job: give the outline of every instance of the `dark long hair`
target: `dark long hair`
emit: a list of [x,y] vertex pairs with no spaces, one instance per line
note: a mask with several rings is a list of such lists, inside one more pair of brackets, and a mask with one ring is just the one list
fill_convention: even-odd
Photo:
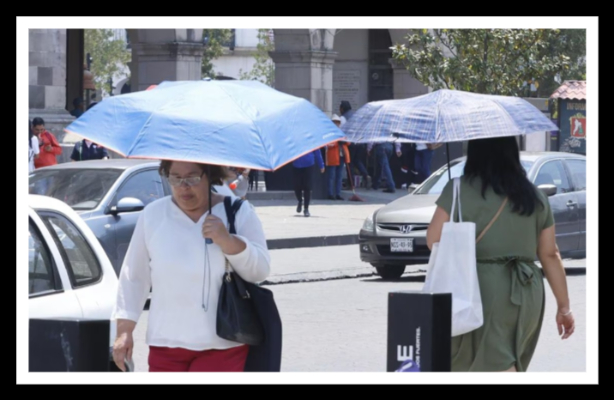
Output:
[[472,140],[468,142],[467,160],[464,171],[465,176],[472,182],[475,178],[480,178],[482,183],[482,195],[485,199],[485,193],[488,187],[492,187],[495,193],[508,196],[513,211],[521,215],[532,215],[537,205],[542,205],[537,193],[537,189],[528,179],[525,171],[521,164],[518,145],[515,137],[501,137],[476,140]]

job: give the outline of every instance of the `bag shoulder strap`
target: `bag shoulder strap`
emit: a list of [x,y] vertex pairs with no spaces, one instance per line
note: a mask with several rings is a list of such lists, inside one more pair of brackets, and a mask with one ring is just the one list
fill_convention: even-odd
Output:
[[482,239],[485,234],[490,228],[498,218],[502,212],[506,204],[507,204],[508,198],[506,197],[500,207],[496,214],[486,227],[484,229],[476,240],[476,244]]
[[243,202],[243,199],[237,198],[232,204],[232,200],[230,196],[226,196],[224,199],[224,203],[228,222],[229,226],[229,233],[236,234],[235,221],[236,214],[240,208]]
[[[242,199],[238,198],[232,204],[232,200],[230,196],[226,196],[224,199],[224,204],[229,226],[229,234],[236,234],[235,223],[234,225],[236,213],[242,205],[243,201]],[[238,274],[234,274],[234,278],[233,279],[238,290],[242,295],[243,298],[249,298],[250,296],[245,285],[244,281]],[[230,276],[231,269],[230,264],[226,257],[225,261],[226,279],[231,279]]]
[[462,219],[462,212],[460,200],[460,178],[458,177],[453,179],[453,198],[451,212],[451,222],[453,222],[456,214],[456,206],[458,203],[458,218],[459,222],[463,222]]

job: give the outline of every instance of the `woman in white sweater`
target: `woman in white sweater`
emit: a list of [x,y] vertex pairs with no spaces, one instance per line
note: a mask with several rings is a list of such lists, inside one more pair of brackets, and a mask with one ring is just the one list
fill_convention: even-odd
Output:
[[[115,362],[121,370],[125,370],[124,360],[131,360],[133,347],[133,331],[152,288],[146,343],[150,346],[149,371],[205,372],[210,371],[228,372],[243,371],[249,346],[219,338],[216,334],[216,317],[218,298],[227,259],[235,272],[248,282],[258,282],[267,278],[270,270],[270,257],[261,223],[252,206],[243,205],[237,213],[235,223],[237,235],[229,235],[222,195],[212,193],[211,215],[209,215],[209,184],[221,185],[226,169],[218,166],[182,162],[162,161],[159,172],[167,178],[172,187],[172,195],[149,204],[139,216],[120,274],[117,304],[114,317],[117,321],[117,335],[113,354]],[[205,244],[205,238],[211,238],[214,244]]]

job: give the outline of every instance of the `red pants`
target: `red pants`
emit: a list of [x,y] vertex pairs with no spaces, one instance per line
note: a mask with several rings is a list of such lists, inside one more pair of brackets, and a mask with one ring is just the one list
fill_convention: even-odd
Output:
[[249,346],[245,345],[225,350],[216,350],[194,351],[181,348],[171,348],[150,346],[150,350],[148,359],[150,372],[243,372],[246,360],[248,354]]

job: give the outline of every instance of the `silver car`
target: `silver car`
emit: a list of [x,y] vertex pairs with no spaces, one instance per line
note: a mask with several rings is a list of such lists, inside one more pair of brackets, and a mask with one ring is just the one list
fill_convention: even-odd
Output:
[[[399,278],[403,273],[407,265],[428,263],[430,252],[426,243],[426,231],[436,208],[435,202],[448,181],[448,166],[444,165],[427,179],[411,193],[379,209],[366,219],[359,233],[359,248],[361,260],[374,266],[381,277],[385,279]],[[586,156],[560,152],[521,152],[521,163],[527,172],[529,180],[548,195],[555,221],[557,244],[563,258],[584,258],[586,253]],[[453,178],[462,175],[465,164],[465,157],[450,161],[450,172]]]
[[170,186],[158,173],[159,161],[124,159],[109,159],[64,163],[34,170],[29,176],[29,194],[46,195],[63,201],[79,214],[96,236],[110,259],[115,271],[119,272],[140,212],[145,206],[153,201],[171,194]]

